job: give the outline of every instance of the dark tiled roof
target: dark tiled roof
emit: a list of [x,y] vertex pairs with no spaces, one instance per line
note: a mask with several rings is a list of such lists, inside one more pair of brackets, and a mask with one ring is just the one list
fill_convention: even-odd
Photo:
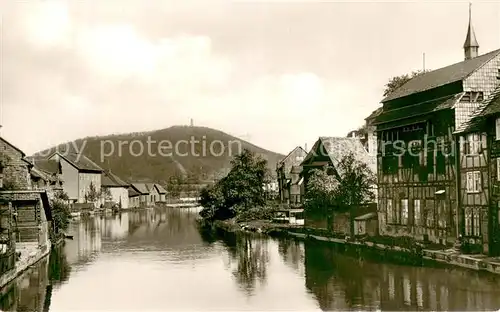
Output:
[[142,194],[149,194],[149,191],[146,185],[146,183],[132,183],[132,186],[138,191]]
[[161,185],[157,184],[154,185],[156,186],[159,193],[162,194],[166,194],[167,192]]
[[383,107],[380,107],[378,108],[372,112],[369,116],[365,118],[365,121],[370,124],[375,118],[376,117],[382,113],[383,109]]
[[58,154],[69,162],[79,170],[86,171],[92,171],[101,172],[104,170],[84,155],[80,153],[81,154],[73,153],[66,153],[62,154]]
[[129,186],[129,184],[125,182],[117,176],[110,171],[104,171],[102,178],[101,184],[102,186],[115,187],[125,187]]
[[500,114],[500,86],[498,86],[481,104],[472,114],[468,121],[459,126],[455,132],[455,133],[459,133],[468,132],[476,130],[481,126],[482,122],[487,116],[496,114]]
[[450,83],[460,81],[464,79],[500,53],[500,49],[498,49],[477,57],[425,73],[413,78],[382,100],[382,102],[385,102],[406,96],[412,94],[428,90],[438,87],[446,85]]
[[137,189],[133,187],[129,187],[128,192],[129,197],[132,197],[141,195],[141,193],[137,191]]
[[34,163],[34,167],[45,172],[53,174],[58,174],[59,172],[59,165],[57,161],[53,160],[39,158],[35,158],[33,162]]
[[456,94],[424,102],[402,107],[401,108],[384,111],[382,113],[375,117],[374,123],[375,125],[418,116],[439,111],[445,109],[452,108],[455,103],[459,100],[463,93],[458,93]]

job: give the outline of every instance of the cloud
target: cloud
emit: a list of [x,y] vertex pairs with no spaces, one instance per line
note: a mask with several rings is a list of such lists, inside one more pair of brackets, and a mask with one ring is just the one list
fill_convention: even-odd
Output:
[[[298,144],[314,141],[318,135],[343,135],[363,122],[363,118],[378,106],[383,86],[389,77],[416,69],[421,65],[421,49],[432,49],[439,52],[426,51],[428,67],[436,68],[461,59],[467,7],[424,4],[274,3],[179,1],[107,1],[103,2],[50,0],[33,2],[13,1],[2,2],[2,109],[0,117],[3,135],[29,153],[69,140],[91,135],[150,130],[186,123],[193,117],[195,124],[213,127],[237,135],[249,134],[249,139],[255,144],[284,153]],[[487,34],[479,29],[498,29],[498,20],[493,13],[495,6],[477,5],[477,16],[487,16],[476,20],[476,34],[482,38],[483,52],[500,43],[494,32]],[[432,39],[437,27],[441,34],[451,33],[443,40]],[[425,17],[429,18],[424,25],[417,24]],[[445,17],[447,26],[438,27]]]

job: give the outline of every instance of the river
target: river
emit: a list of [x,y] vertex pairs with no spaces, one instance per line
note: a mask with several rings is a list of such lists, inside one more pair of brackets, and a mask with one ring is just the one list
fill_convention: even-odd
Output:
[[2,290],[0,304],[1,310],[30,311],[203,311],[207,310],[220,311],[266,311],[270,310],[315,311],[356,309],[362,310],[496,310],[500,308],[500,277],[461,269],[426,268],[362,261],[337,253],[327,244],[281,239],[259,238],[243,235],[206,233],[198,230],[195,220],[199,209],[168,209],[164,208],[130,212],[112,216],[95,216],[72,223],[68,231],[74,238],[61,247],[54,249],[50,255]]

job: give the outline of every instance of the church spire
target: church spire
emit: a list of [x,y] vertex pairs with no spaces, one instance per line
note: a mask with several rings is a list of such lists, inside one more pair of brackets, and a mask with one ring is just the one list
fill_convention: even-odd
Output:
[[465,59],[471,59],[478,56],[478,51],[479,45],[476,38],[474,30],[472,25],[471,8],[472,4],[470,2],[469,4],[469,22],[466,39],[463,47],[464,49]]

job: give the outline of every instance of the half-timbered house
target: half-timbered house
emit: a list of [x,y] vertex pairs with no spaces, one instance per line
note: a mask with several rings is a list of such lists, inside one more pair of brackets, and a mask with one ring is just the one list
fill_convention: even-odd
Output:
[[400,236],[405,235],[444,244],[454,242],[460,232],[457,211],[458,204],[456,183],[457,179],[457,153],[454,135],[455,129],[471,118],[472,112],[478,108],[483,99],[489,96],[499,84],[500,50],[496,50],[483,55],[478,56],[478,45],[469,19],[469,27],[464,48],[465,60],[458,63],[422,74],[412,79],[382,100],[382,112],[375,117],[378,152],[378,200],[379,228],[382,235]]
[[302,202],[301,193],[300,174],[302,170],[300,164],[308,153],[301,147],[297,145],[287,156],[277,163],[277,175],[279,196],[281,203],[290,204],[298,204]]
[[[468,245],[470,249],[496,256],[500,255],[500,159],[500,87],[498,87],[484,102],[473,115],[471,119],[458,128],[456,142],[459,147],[458,185],[459,219],[459,229],[464,239],[464,243]],[[500,80],[500,69],[498,77]]]

